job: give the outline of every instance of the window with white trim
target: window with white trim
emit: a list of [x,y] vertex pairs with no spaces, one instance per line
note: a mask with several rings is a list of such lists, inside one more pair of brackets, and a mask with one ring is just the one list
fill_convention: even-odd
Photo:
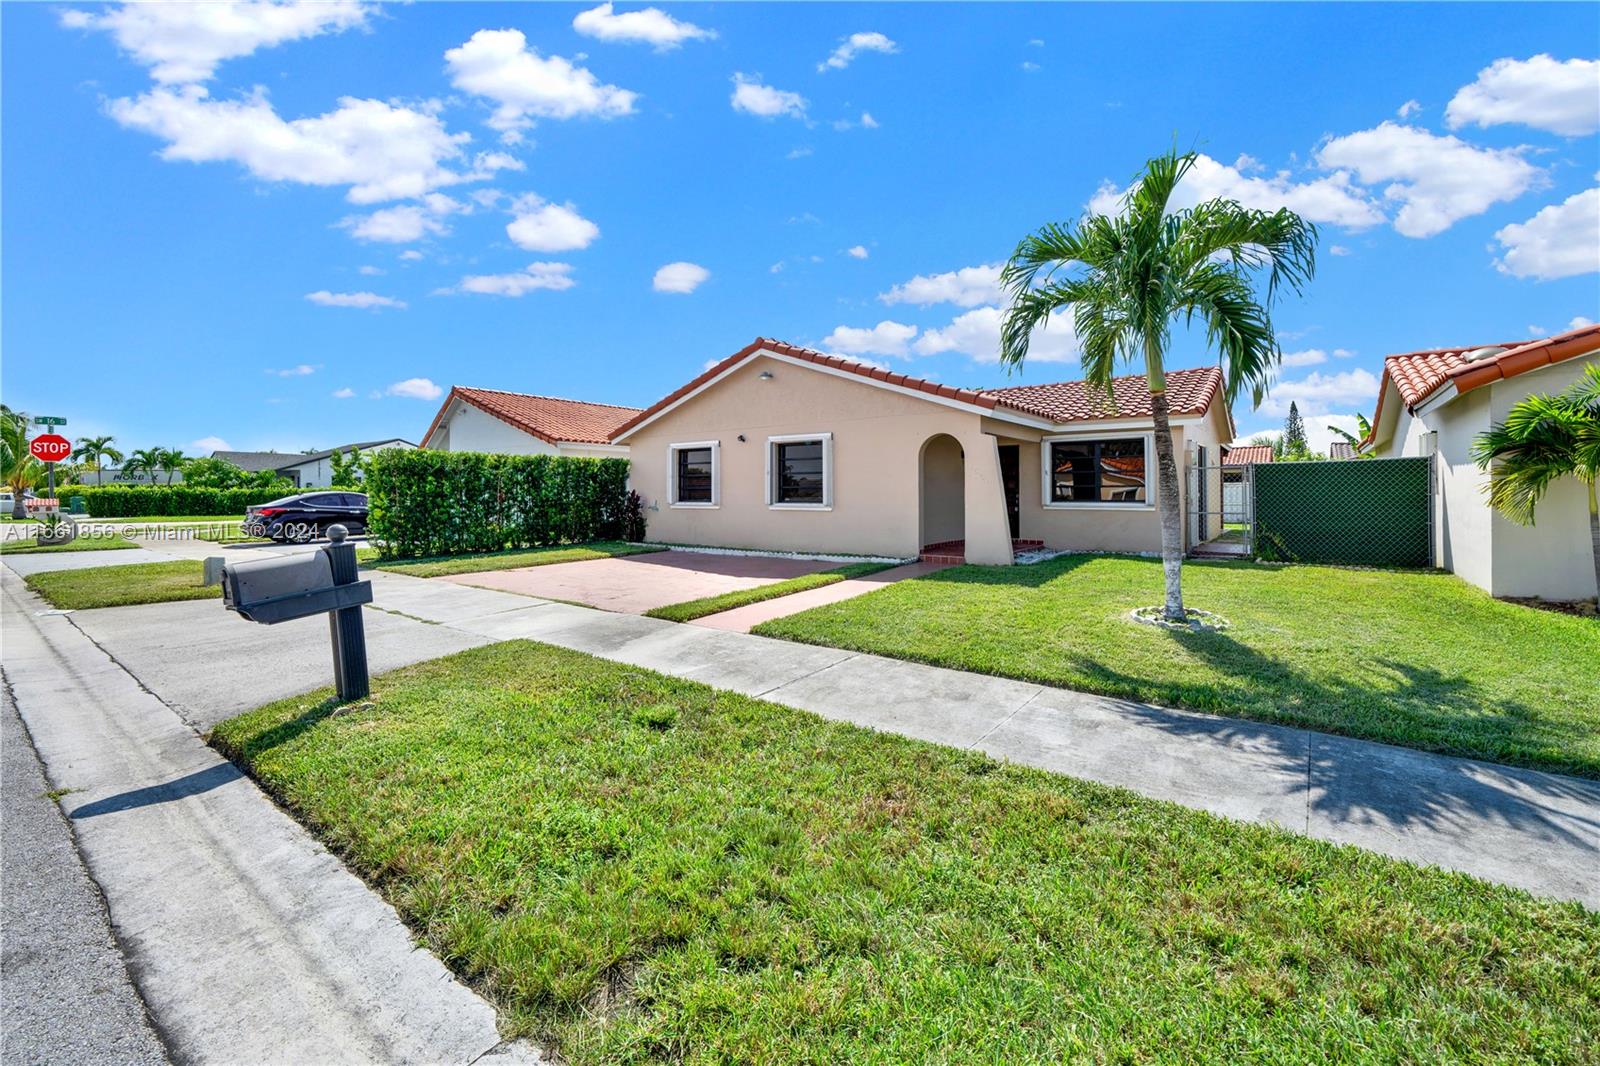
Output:
[[832,507],[832,445],[831,432],[770,437],[767,442],[766,495],[769,507],[790,509],[826,509]]
[[1148,505],[1149,437],[1140,435],[1134,437],[1054,439],[1045,442],[1045,504],[1050,505]]
[[669,446],[668,499],[672,507],[716,507],[719,503],[719,489],[720,469],[719,443],[715,441],[673,443]]

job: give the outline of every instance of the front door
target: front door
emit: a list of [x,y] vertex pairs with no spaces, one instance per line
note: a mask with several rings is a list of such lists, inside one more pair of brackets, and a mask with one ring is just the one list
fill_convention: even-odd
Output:
[[1013,540],[1020,538],[1019,472],[1020,468],[1020,450],[1018,445],[999,445],[998,452],[1009,522],[1010,535]]

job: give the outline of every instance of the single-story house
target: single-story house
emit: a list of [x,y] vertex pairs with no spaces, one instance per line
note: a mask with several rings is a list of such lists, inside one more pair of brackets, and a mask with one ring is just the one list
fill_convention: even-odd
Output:
[[497,390],[454,386],[422,438],[422,447],[445,451],[514,454],[549,454],[594,457],[628,457],[629,448],[611,442],[612,434],[626,421],[641,412],[639,408],[587,402]]
[[[1077,381],[974,390],[932,382],[768,339],[758,339],[620,425],[610,439],[631,449],[632,485],[645,498],[652,540],[709,546],[891,556],[963,556],[972,563],[1011,564],[1015,549],[1034,546],[1142,552],[1161,550],[1150,398],[1143,375],[1116,378],[1109,399]],[[1168,372],[1167,385],[1181,486],[1186,465],[1208,466],[1220,492],[1217,458],[1234,432],[1217,367]]]
[[1479,469],[1469,453],[1475,437],[1504,419],[1512,406],[1532,393],[1555,394],[1567,388],[1600,358],[1600,325],[1590,325],[1530,343],[1424,350],[1386,357],[1372,429],[1361,450],[1378,457],[1433,456],[1435,460],[1434,518],[1435,556],[1443,566],[1497,596],[1538,597],[1554,600],[1579,600],[1597,596],[1585,485],[1570,476],[1554,482],[1535,510],[1536,525],[1524,528],[1493,510],[1486,499],[1487,473]]
[[1247,474],[1246,467],[1273,462],[1275,458],[1272,444],[1248,444],[1228,447],[1223,452],[1222,459],[1223,469],[1221,473],[1224,521],[1231,523],[1244,523],[1251,521],[1251,504],[1248,497]]
[[1357,457],[1355,446],[1348,441],[1342,440],[1330,442],[1327,455],[1329,459],[1338,461],[1354,459]]
[[333,470],[331,457],[336,454],[346,454],[353,450],[362,453],[393,448],[413,449],[416,445],[404,439],[394,438],[382,440],[352,443],[335,448],[296,454],[268,451],[214,451],[210,457],[226,461],[248,472],[273,471],[302,488],[329,487],[332,483]]

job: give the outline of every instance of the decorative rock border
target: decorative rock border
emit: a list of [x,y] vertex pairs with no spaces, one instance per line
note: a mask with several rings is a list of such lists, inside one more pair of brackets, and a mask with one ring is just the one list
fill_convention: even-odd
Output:
[[1135,623],[1154,626],[1175,631],[1202,632],[1219,632],[1230,627],[1231,623],[1221,616],[1212,612],[1186,607],[1187,622],[1173,622],[1163,618],[1164,606],[1148,606],[1133,609],[1128,616]]

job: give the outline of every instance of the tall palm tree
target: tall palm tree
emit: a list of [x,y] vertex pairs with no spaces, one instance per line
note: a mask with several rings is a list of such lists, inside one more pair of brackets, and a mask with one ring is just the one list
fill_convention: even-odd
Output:
[[24,493],[38,484],[44,473],[43,465],[30,454],[28,433],[25,418],[0,404],[0,482],[13,493],[12,516],[17,519],[26,518],[27,513]]
[[1591,546],[1597,585],[1600,589],[1600,507],[1597,503],[1596,479],[1600,474],[1600,365],[1589,364],[1580,379],[1557,396],[1531,395],[1511,407],[1504,422],[1493,426],[1475,439],[1471,452],[1480,468],[1491,470],[1486,490],[1491,505],[1512,520],[1531,527],[1534,523],[1535,507],[1553,482],[1571,475],[1587,486]]
[[[1165,365],[1173,320],[1201,321],[1223,367],[1227,402],[1246,391],[1258,405],[1281,358],[1268,310],[1280,284],[1299,292],[1314,274],[1317,228],[1289,210],[1259,211],[1220,197],[1183,210],[1170,203],[1177,186],[1196,161],[1196,154],[1171,152],[1150,160],[1124,197],[1117,217],[1088,213],[1076,223],[1049,223],[1021,241],[1001,275],[1012,296],[1001,330],[1001,363],[1016,370],[1024,364],[1033,330],[1046,327],[1053,312],[1071,310],[1088,384],[1109,396],[1112,376],[1119,361],[1142,365],[1149,389],[1154,424],[1165,592],[1164,618],[1175,623],[1187,620],[1181,593],[1182,546],[1177,473],[1166,392]],[[1258,271],[1267,270],[1265,299],[1257,295]]]
[[160,456],[159,466],[166,475],[166,484],[171,485],[173,476],[188,460],[181,449],[167,448],[156,449]]
[[143,475],[147,474],[153,482],[157,472],[162,466],[162,449],[157,447],[134,450],[128,457],[123,467],[124,476]]
[[71,458],[75,461],[90,461],[96,465],[97,484],[103,484],[102,460],[107,459],[119,463],[124,459],[123,454],[113,446],[114,436],[106,436],[80,438],[77,447],[72,453]]

